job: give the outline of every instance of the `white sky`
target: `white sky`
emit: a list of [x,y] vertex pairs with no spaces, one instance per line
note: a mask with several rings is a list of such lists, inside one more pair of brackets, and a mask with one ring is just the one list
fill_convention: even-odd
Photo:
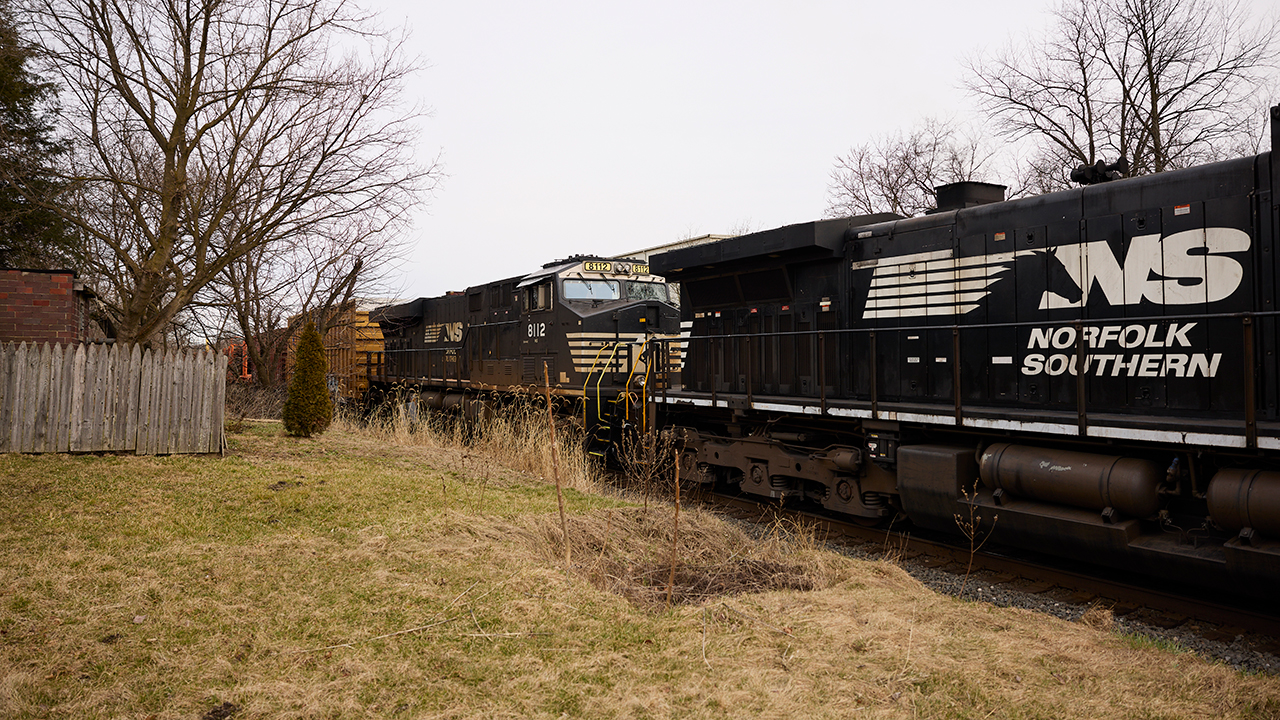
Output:
[[1046,25],[1047,0],[939,1],[694,1],[608,2],[453,0],[365,0],[388,28],[409,27],[412,47],[427,64],[408,89],[408,98],[434,109],[423,124],[420,153],[427,158],[441,151],[447,177],[409,231],[412,248],[398,280],[401,298],[431,295],[530,271],[549,261],[577,253],[616,254],[702,234],[761,229],[818,219],[825,208],[828,178],[835,156],[878,135],[909,128],[925,116],[970,118],[972,105],[962,88],[962,58]]

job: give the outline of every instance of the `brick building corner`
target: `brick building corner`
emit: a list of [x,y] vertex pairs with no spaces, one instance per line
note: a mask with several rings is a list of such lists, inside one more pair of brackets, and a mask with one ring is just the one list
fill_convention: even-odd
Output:
[[90,316],[91,302],[95,296],[71,270],[57,270],[47,271],[0,268],[0,343],[19,342],[61,344],[99,341],[105,339],[105,335],[97,322]]

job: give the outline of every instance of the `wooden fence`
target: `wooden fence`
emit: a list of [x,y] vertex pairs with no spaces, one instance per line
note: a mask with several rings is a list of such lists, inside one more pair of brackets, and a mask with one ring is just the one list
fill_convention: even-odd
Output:
[[139,455],[221,452],[224,444],[224,411],[227,358],[216,351],[153,352],[120,345],[14,345],[0,345],[0,452],[133,452]]

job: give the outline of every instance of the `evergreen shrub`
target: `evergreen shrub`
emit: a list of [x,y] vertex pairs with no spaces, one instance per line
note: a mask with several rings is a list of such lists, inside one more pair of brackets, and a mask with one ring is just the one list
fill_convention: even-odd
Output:
[[283,410],[283,419],[285,430],[292,435],[307,437],[321,433],[328,427],[332,419],[333,407],[326,380],[327,362],[321,338],[314,323],[309,322],[300,337],[296,352],[295,372],[289,383],[288,394]]

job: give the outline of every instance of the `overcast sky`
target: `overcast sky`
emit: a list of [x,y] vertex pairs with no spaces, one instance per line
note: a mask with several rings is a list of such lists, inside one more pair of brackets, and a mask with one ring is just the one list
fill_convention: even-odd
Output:
[[422,127],[420,153],[424,158],[440,153],[448,176],[413,223],[410,254],[397,279],[402,297],[428,296],[530,271],[544,263],[576,253],[611,255],[703,234],[767,228],[818,219],[825,208],[828,178],[835,156],[876,136],[910,127],[925,116],[971,118],[973,106],[962,88],[963,58],[1046,25],[1049,3],[1036,0],[950,1],[642,2],[493,2],[482,0],[370,0],[387,28],[408,27],[411,47],[427,65],[408,88],[408,98],[433,109]]

